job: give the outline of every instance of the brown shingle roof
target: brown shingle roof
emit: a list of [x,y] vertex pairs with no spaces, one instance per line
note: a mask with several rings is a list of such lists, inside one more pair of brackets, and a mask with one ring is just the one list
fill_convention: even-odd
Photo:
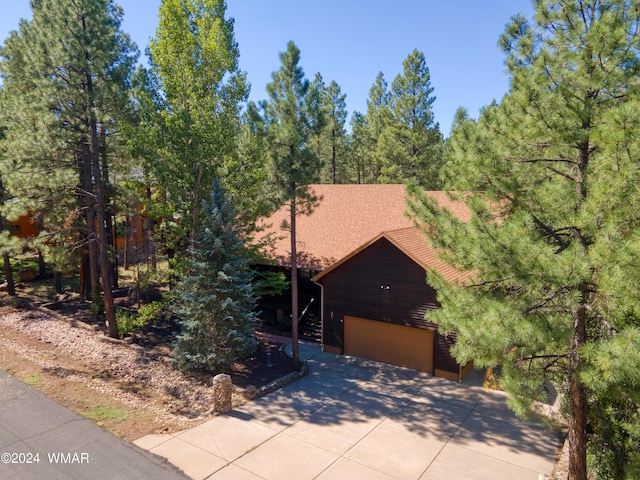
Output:
[[[428,243],[422,234],[414,227],[413,222],[406,214],[406,197],[405,186],[398,184],[376,185],[311,185],[310,188],[321,200],[309,216],[300,215],[296,217],[299,267],[314,270],[323,270],[364,246],[387,231],[390,241],[404,242],[407,248],[401,248],[406,253],[413,252],[417,259],[426,258]],[[281,228],[282,223],[289,221],[289,208],[285,205],[268,218],[260,221],[258,225],[265,228],[258,240],[269,234],[275,239],[272,249],[268,252],[280,265],[289,265],[290,243],[288,231]],[[437,200],[440,205],[449,209],[462,219],[468,219],[468,212],[464,203],[451,201],[445,192],[426,192]],[[414,260],[421,264],[421,260]]]
[[427,240],[425,232],[417,228],[409,228],[385,232],[381,235],[386,238],[425,270],[434,269],[443,276],[446,281],[462,281],[466,279],[470,276],[469,272],[460,272],[451,266],[440,260],[436,249],[432,248]]
[[318,281],[327,274],[337,268],[383,238],[387,239],[391,243],[410,258],[417,264],[426,270],[433,269],[437,271],[448,281],[463,281],[470,276],[468,273],[458,271],[438,258],[437,251],[430,246],[424,232],[415,227],[409,227],[401,229],[394,230],[382,233],[333,264],[312,279]]

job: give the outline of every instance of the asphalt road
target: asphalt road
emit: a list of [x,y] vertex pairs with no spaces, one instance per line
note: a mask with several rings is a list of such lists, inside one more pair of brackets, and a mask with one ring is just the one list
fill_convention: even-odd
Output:
[[136,446],[99,427],[89,420],[52,401],[43,394],[0,369],[0,479],[39,480],[43,479],[104,480],[133,480],[137,479],[180,480],[189,478],[167,461]]

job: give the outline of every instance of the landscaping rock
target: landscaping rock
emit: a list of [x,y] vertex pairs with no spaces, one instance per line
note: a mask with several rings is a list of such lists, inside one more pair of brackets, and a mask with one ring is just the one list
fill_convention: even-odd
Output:
[[229,413],[232,409],[232,397],[233,387],[231,377],[226,374],[218,374],[213,379],[214,401],[213,409],[217,412],[222,413]]
[[257,387],[253,385],[248,385],[244,391],[244,397],[249,400],[253,400],[255,398],[257,390]]
[[31,267],[27,267],[19,270],[19,281],[22,282],[28,282],[33,280],[38,277],[38,272],[35,268]]

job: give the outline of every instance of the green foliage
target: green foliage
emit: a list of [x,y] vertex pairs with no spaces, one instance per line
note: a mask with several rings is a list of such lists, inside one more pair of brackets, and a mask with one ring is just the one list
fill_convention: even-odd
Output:
[[435,121],[432,108],[435,101],[430,81],[430,73],[423,53],[415,49],[403,62],[403,73],[396,77],[389,88],[383,74],[379,73],[370,91],[366,115],[356,114],[352,120],[353,137],[351,147],[351,154],[357,159],[358,169],[358,181],[364,183],[402,183],[412,180],[429,189],[436,190],[440,188],[439,170],[442,164],[443,139],[438,125]]
[[0,51],[0,74],[3,80],[0,120],[6,127],[6,139],[3,143],[8,155],[0,157],[6,188],[17,198],[6,215],[15,218],[27,212],[38,212],[39,229],[51,244],[52,238],[76,249],[81,231],[87,232],[87,225],[82,225],[78,199],[82,196],[77,186],[87,184],[79,157],[91,156],[90,122],[95,121],[101,149],[106,152],[112,145],[113,133],[126,108],[127,97],[124,93],[137,50],[120,28],[123,12],[110,0],[42,0],[32,3],[32,20],[21,22],[18,29],[11,34]]
[[75,253],[62,245],[46,245],[45,248],[46,255],[48,258],[55,271],[61,272],[63,274],[69,274],[73,272],[77,269],[78,259]]
[[223,178],[222,170],[237,163],[236,139],[239,130],[240,104],[248,96],[248,87],[245,76],[238,68],[239,50],[233,34],[233,20],[225,18],[227,3],[223,0],[164,0],[160,7],[158,28],[149,48],[152,72],[141,71],[137,75],[139,114],[144,121],[138,134],[137,150],[143,159],[147,175],[161,185],[164,191],[165,210],[163,219],[181,219],[160,236],[173,249],[180,249],[194,236],[200,222],[200,204],[214,178]]
[[389,105],[391,117],[379,136],[376,154],[380,162],[380,183],[398,183],[411,178],[426,189],[435,190],[440,189],[439,172],[441,165],[443,139],[433,115],[433,104],[435,100],[430,82],[430,73],[423,53],[415,50],[403,61],[403,73],[395,78],[391,86]]
[[348,151],[347,134],[345,127],[347,113],[345,100],[347,95],[342,93],[340,87],[334,80],[326,87],[320,73],[317,73],[312,86],[320,95],[320,108],[326,122],[312,140],[313,147],[324,166],[321,172],[320,181],[324,183],[353,183],[356,176],[356,171]]
[[137,314],[120,308],[116,310],[116,322],[118,337],[123,338],[131,334],[146,325],[149,316]]
[[24,247],[24,242],[20,239],[14,236],[10,235],[9,230],[5,230],[0,233],[0,255],[6,255],[14,256],[21,252]]
[[429,316],[444,331],[456,331],[458,341],[452,351],[461,364],[473,358],[477,367],[500,367],[499,383],[510,395],[509,404],[519,414],[526,417],[535,401],[546,401],[549,385],[566,396],[572,478],[586,478],[586,459],[597,478],[635,478],[638,472],[640,446],[638,432],[640,302],[639,291],[640,187],[637,181],[640,165],[640,127],[638,79],[640,63],[636,47],[640,38],[640,11],[634,2],[618,0],[573,2],[537,1],[534,23],[516,16],[501,39],[511,77],[510,91],[500,102],[485,107],[476,122],[459,113],[447,146],[446,189],[466,192],[455,195],[467,204],[472,218],[464,223],[433,203],[414,187],[413,213],[430,228],[433,245],[445,252],[444,258],[460,270],[472,272],[473,278],[464,284],[448,281],[431,271],[428,281],[437,289],[443,308]]
[[303,211],[306,205],[312,205],[315,201],[308,192],[306,186],[317,181],[322,163],[310,144],[313,138],[325,124],[325,119],[321,110],[321,94],[317,88],[311,88],[310,82],[306,79],[302,68],[299,64],[301,52],[293,42],[289,42],[286,51],[280,54],[281,68],[272,74],[273,80],[267,87],[269,100],[261,103],[262,112],[254,105],[250,105],[254,128],[264,134],[270,160],[269,173],[271,182],[275,187],[274,195],[278,205],[294,200],[298,203]]
[[366,114],[355,112],[352,118],[352,138],[350,148],[350,154],[354,156],[357,166],[357,183],[377,183],[380,176],[380,165],[376,154],[379,137],[390,119],[388,84],[384,78],[384,74],[380,72],[369,92],[369,98],[367,102],[367,110]]
[[256,316],[256,303],[251,282],[252,275],[248,265],[249,261],[242,234],[236,223],[237,216],[235,210],[227,200],[220,185],[216,181],[209,202],[203,202],[203,210],[206,214],[206,219],[190,249],[188,257],[179,272],[179,280],[174,293],[175,297],[174,312],[181,327],[174,350],[175,361],[182,370],[201,370],[218,374],[255,346],[253,330]]
[[155,301],[150,303],[142,305],[138,308],[137,314],[138,320],[141,325],[152,324],[158,324],[164,319],[167,306],[165,302]]
[[94,293],[93,297],[94,297],[92,302],[89,306],[89,311],[93,316],[97,316],[104,315],[105,311],[104,299],[98,294]]
[[257,297],[272,296],[280,295],[289,288],[289,284],[283,272],[258,271],[260,272],[255,272],[253,283],[254,287],[254,291]]

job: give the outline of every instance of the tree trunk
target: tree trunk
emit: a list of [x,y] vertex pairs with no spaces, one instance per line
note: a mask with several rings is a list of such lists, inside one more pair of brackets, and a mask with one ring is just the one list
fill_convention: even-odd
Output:
[[[97,234],[98,257],[100,270],[102,276],[104,303],[105,312],[109,336],[113,338],[118,338],[112,288],[111,271],[109,263],[109,257],[108,242],[105,223],[106,219],[104,200],[104,190],[102,180],[98,147],[97,123],[93,111],[91,111],[90,128],[91,126],[92,159],[93,173],[96,192]],[[91,77],[88,76],[88,82],[89,92],[92,92],[92,84]]]
[[[107,242],[115,251],[117,248],[114,232],[113,223],[113,213],[111,210],[111,203],[109,193],[109,189],[105,187],[104,190],[104,197],[103,201],[105,206],[105,227],[107,235]],[[107,148],[106,135],[103,130],[101,136],[102,172],[103,183],[107,186],[109,185],[109,174]],[[109,263],[111,271],[112,288],[118,289],[118,278],[117,261],[110,258]]]
[[292,324],[292,355],[293,365],[296,370],[300,370],[299,345],[298,318],[298,286],[297,263],[296,226],[296,205],[295,186],[290,187],[293,194],[290,204],[290,228],[291,250],[291,281],[292,303],[292,314],[291,318]]
[[62,294],[63,292],[61,278],[62,275],[60,271],[54,270],[53,275],[54,273],[54,280],[55,290],[57,294]]
[[199,194],[201,186],[203,171],[203,167],[200,163],[197,168],[198,168],[197,175],[195,181],[193,196],[193,206],[192,219],[190,240],[192,245],[195,241],[197,231],[199,222],[200,203],[200,199]]
[[131,266],[130,252],[131,246],[130,229],[131,231],[131,222],[128,213],[125,217],[125,227],[124,242],[125,240],[124,250],[123,267],[125,270],[129,270]]
[[114,230],[113,215],[110,210],[105,213],[106,217],[106,222],[105,229],[107,233],[107,243],[113,250],[115,252],[114,257],[110,257],[109,263],[111,271],[112,288],[117,289],[119,288],[118,271],[117,253],[117,249],[116,238],[114,234]]
[[587,441],[586,433],[587,419],[587,408],[588,408],[586,391],[579,378],[579,368],[581,363],[579,351],[586,341],[586,322],[587,312],[586,299],[588,287],[584,284],[580,289],[582,301],[574,320],[574,329],[569,356],[569,429],[568,433],[569,451],[569,465],[568,480],[587,480],[587,468],[586,463]]
[[[16,296],[15,284],[11,268],[10,259],[9,253],[3,253],[3,259],[5,275],[7,283],[7,291],[10,296]],[[2,232],[4,228],[3,218],[0,215],[0,232]],[[2,185],[0,182],[0,194],[2,191]]]
[[45,263],[43,254],[41,249],[37,249],[38,261],[39,276],[41,279],[45,279],[47,275],[46,272],[46,263]]
[[87,230],[87,235],[89,268],[88,271],[92,298],[96,296],[100,290],[99,277],[99,270],[97,258],[96,239],[96,229],[95,206],[96,202],[92,178],[91,154],[89,150],[89,146],[86,141],[83,149],[84,157],[82,164],[83,166],[83,186],[85,202]]
[[[90,100],[88,106],[90,137],[90,151],[89,162],[95,185],[95,208],[97,216],[97,240],[99,268],[102,277],[104,306],[109,336],[113,338],[118,338],[115,312],[112,289],[111,271],[109,261],[108,239],[106,230],[105,195],[100,162],[99,148],[98,127],[93,97],[94,93],[92,76],[88,71],[85,76],[88,96]],[[83,18],[83,31],[87,29]],[[88,60],[90,55],[86,54]]]
[[87,291],[90,286],[88,278],[89,263],[88,254],[86,253],[81,256],[80,262],[79,277],[79,288],[80,302],[83,303],[87,301]]
[[7,284],[7,291],[8,295],[13,296],[17,296],[15,288],[15,284],[12,273],[9,254],[4,252],[3,257],[4,268]]
[[[147,241],[148,257],[151,264],[151,268],[154,273],[157,269],[157,258],[156,254],[155,233],[155,220],[147,215]],[[151,194],[151,190],[147,185],[146,189],[146,193],[148,201],[151,202],[152,197]]]
[[335,184],[337,183],[337,179],[336,156],[336,150],[335,129],[332,129],[332,183]]

